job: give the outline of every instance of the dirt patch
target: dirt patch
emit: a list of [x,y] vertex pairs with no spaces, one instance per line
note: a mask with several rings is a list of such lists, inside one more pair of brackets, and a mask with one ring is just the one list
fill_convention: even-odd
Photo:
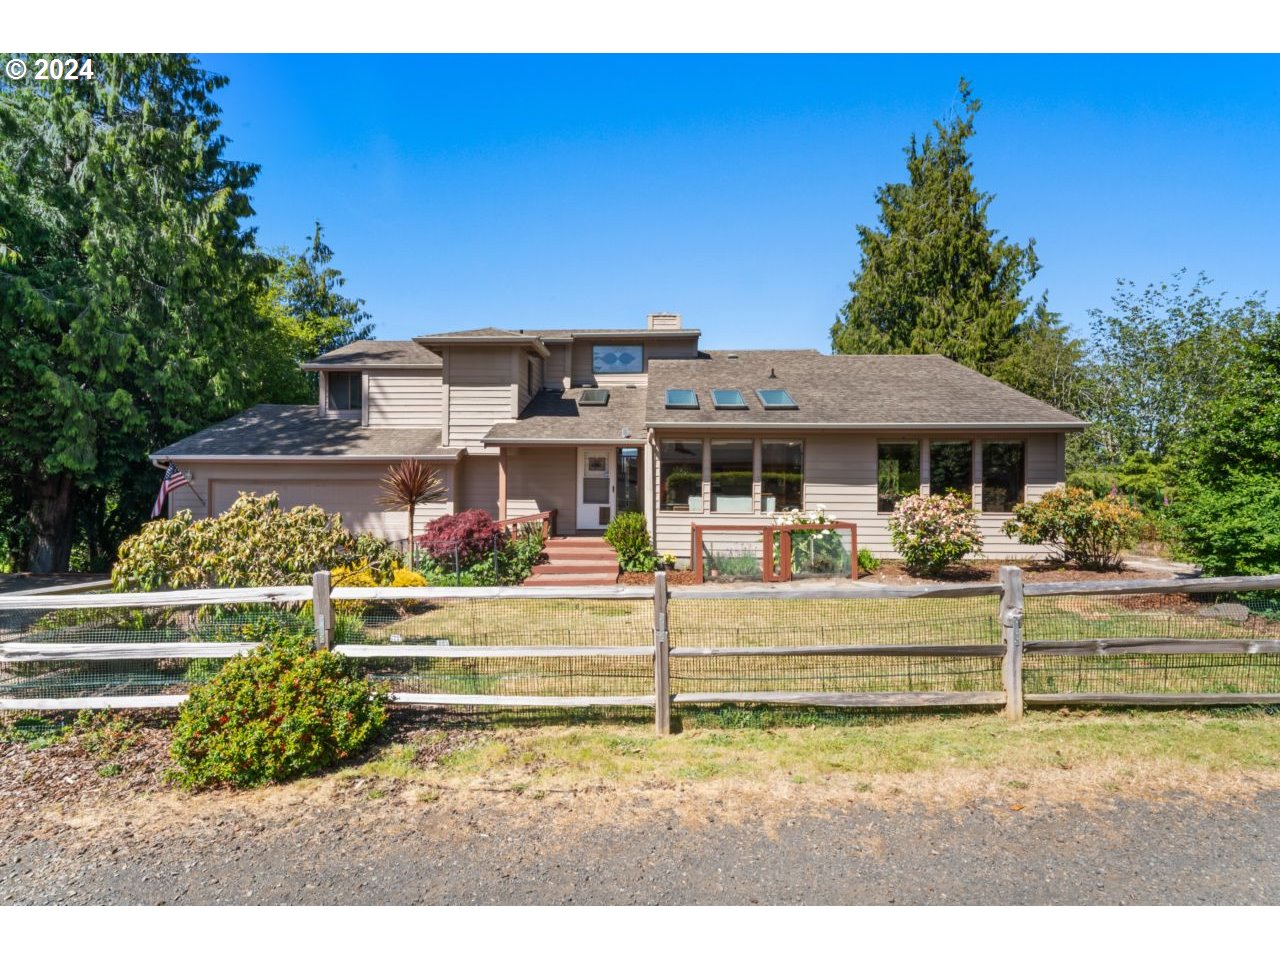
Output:
[[[654,573],[624,572],[619,575],[618,582],[624,585],[650,585],[654,583],[655,577]],[[673,570],[667,572],[667,581],[669,586],[693,585],[697,583],[693,571],[685,570]]]

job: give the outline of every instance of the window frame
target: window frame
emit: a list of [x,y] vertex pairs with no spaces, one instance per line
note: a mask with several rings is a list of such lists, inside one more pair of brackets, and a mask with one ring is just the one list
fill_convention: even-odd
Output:
[[[713,408],[719,410],[748,410],[749,406],[742,390],[734,388],[713,388],[711,392]],[[732,395],[737,397],[737,401],[728,401],[722,402],[717,395]]]
[[[708,451],[705,440],[701,438],[676,438],[657,439],[658,513],[701,515],[707,512],[707,505],[703,495],[707,480],[707,461]],[[689,495],[699,497],[699,510],[690,509],[687,502],[683,510],[669,506],[663,494],[667,484],[666,470],[671,462],[663,453],[664,446],[679,444],[697,445],[697,472],[699,479],[696,492]],[[681,460],[674,463],[679,466],[692,466],[694,462]]]
[[[798,410],[798,404],[788,390],[784,388],[756,388],[755,392],[763,410]],[[788,402],[784,403],[776,403],[768,401],[765,397],[765,393],[779,393],[785,396]]]
[[[700,409],[700,401],[696,390],[689,388],[667,388],[664,397],[665,405],[665,409],[690,410],[695,410]],[[692,404],[675,403],[671,397],[672,393],[684,393],[687,392],[692,398]]]
[[[596,343],[591,345],[591,366],[593,375],[618,375],[635,376],[643,374],[646,369],[644,347],[643,343],[613,345]],[[601,369],[597,361],[598,351],[635,351],[639,356],[637,369],[631,370]]]
[[[804,510],[806,503],[805,450],[805,441],[801,438],[769,437],[761,437],[756,439],[760,448],[759,465],[759,476],[753,483],[759,483],[759,496],[758,513],[765,515],[795,509]],[[771,495],[765,488],[765,447],[770,444],[789,445],[798,445],[800,453],[799,504],[794,507],[781,505],[775,501],[774,511],[765,510],[765,497]]]
[[[326,412],[352,417],[363,416],[364,404],[364,380],[363,371],[327,371],[325,377]],[[335,393],[335,384],[344,382],[348,384],[345,398],[346,406],[336,405],[333,400],[340,395]],[[359,401],[355,405],[351,404],[352,390],[350,384],[355,384],[355,394]]]
[[881,458],[880,449],[885,446],[915,446],[915,464],[916,480],[914,492],[899,493],[897,500],[920,493],[922,489],[923,475],[921,456],[923,439],[876,439],[876,516],[889,516],[896,510],[897,501],[887,510],[881,508],[880,473]]
[[[710,438],[708,442],[704,483],[707,488],[707,512],[714,514],[747,514],[756,515],[759,511],[755,496],[755,488],[757,480],[757,463],[755,453],[758,437],[745,438]],[[745,510],[716,510],[716,485],[715,450],[718,444],[722,449],[730,445],[745,446],[747,450],[747,461],[749,465],[749,476],[745,496],[750,502],[750,506]],[[744,494],[725,494],[739,498]]]
[[1013,503],[1013,507],[1027,502],[1027,467],[1028,443],[1025,438],[1016,438],[1012,439],[1002,439],[984,440],[981,447],[980,478],[981,500],[981,513],[999,516],[1012,516],[1014,507],[1003,509],[992,509],[988,507],[987,480],[987,450],[993,446],[1016,446],[1021,449],[1020,472],[1020,484],[1017,496]]

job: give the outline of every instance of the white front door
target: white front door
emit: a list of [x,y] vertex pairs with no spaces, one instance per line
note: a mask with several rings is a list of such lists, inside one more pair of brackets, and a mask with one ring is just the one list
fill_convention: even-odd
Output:
[[577,529],[604,529],[613,517],[615,495],[615,479],[613,465],[615,449],[607,447],[581,447],[579,451]]

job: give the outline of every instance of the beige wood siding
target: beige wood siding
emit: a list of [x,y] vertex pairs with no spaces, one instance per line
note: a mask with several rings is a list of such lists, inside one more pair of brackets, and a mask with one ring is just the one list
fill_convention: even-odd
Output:
[[537,354],[527,353],[520,356],[518,361],[519,405],[519,410],[523,411],[535,394],[543,388],[543,358]]
[[[877,445],[881,440],[928,440],[917,435],[823,434],[798,435],[778,433],[769,435],[805,441],[805,505],[808,510],[823,506],[830,515],[857,524],[859,545],[882,557],[896,557],[889,539],[887,516],[876,512]],[[963,435],[950,433],[933,435],[932,439],[1024,440],[1026,444],[1026,499],[1034,501],[1064,480],[1061,434],[1004,435]],[[767,515],[751,513],[682,513],[659,510],[658,470],[656,465],[648,489],[654,503],[655,545],[658,551],[674,553],[684,562],[689,560],[691,524],[705,524],[766,523]],[[991,559],[1045,556],[1045,548],[1020,544],[1005,535],[1001,528],[1009,514],[979,514],[978,523],[984,539],[983,555]],[[701,439],[697,433],[660,433],[656,439]],[[725,535],[718,536],[717,542],[754,540],[756,534]],[[704,482],[704,504],[710,501]],[[711,437],[701,436],[705,446]]]
[[458,510],[482,509],[495,519],[498,515],[498,456],[466,456],[460,463],[460,476]]
[[[327,511],[341,513],[344,525],[354,532],[369,532],[392,540],[406,537],[408,514],[404,511],[388,511],[376,503],[380,481],[390,462],[327,463],[203,462],[184,464],[175,460],[180,468],[193,475],[194,488],[185,485],[170,498],[171,512],[188,508],[194,516],[201,517],[224,512],[243,491],[262,495],[273,492],[279,493],[282,509],[316,504]],[[415,525],[417,534],[430,519],[452,511],[452,503],[446,502],[420,505],[415,512]],[[451,464],[438,464],[447,487],[451,485]]]
[[570,346],[567,342],[547,344],[550,356],[545,360],[544,379],[545,385],[551,389],[559,389],[565,386],[570,374],[570,366],[569,362]]
[[441,419],[441,396],[442,378],[440,374],[427,375],[416,373],[370,372],[368,376],[368,389],[367,406],[370,426],[423,427],[439,427]]
[[647,383],[648,362],[652,359],[675,358],[692,358],[697,356],[697,337],[664,339],[648,341],[638,335],[634,343],[642,346],[644,374],[617,374],[597,375],[592,371],[593,347],[607,345],[624,345],[621,340],[595,341],[588,339],[575,339],[573,346],[572,367],[572,382],[574,386],[641,384]]
[[571,534],[576,531],[577,481],[577,447],[529,448],[508,448],[507,474],[508,478],[508,518],[556,509],[557,513],[557,533]]
[[495,423],[512,419],[512,351],[487,348],[476,349],[450,348],[447,366],[448,390],[449,446],[482,449],[481,440]]

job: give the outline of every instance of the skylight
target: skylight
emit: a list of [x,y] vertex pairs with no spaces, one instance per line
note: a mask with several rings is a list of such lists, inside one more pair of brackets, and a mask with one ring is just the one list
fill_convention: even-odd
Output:
[[732,389],[713,389],[712,394],[713,402],[716,409],[747,409],[748,406],[740,390]]
[[609,398],[609,390],[605,389],[592,388],[583,390],[578,401],[578,406],[603,406],[607,405]]
[[756,394],[765,410],[777,410],[798,409],[797,404],[786,390],[780,389],[757,389]]
[[696,392],[691,389],[667,389],[666,394],[666,409],[699,409],[699,404]]

